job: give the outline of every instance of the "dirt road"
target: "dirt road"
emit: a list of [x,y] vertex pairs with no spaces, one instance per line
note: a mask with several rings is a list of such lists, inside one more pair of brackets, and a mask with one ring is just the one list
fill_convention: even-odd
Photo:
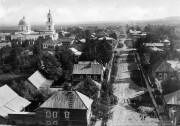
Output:
[[[113,112],[113,116],[111,120],[108,120],[107,125],[108,126],[158,126],[158,119],[156,118],[152,118],[148,117],[143,121],[141,120],[140,115],[140,114],[135,111],[129,104],[128,106],[127,99],[133,97],[134,97],[139,94],[143,93],[145,89],[142,88],[137,86],[131,79],[130,77],[131,75],[131,71],[139,69],[138,68],[136,64],[136,62],[133,58],[130,62],[126,60],[129,55],[129,51],[130,51],[134,50],[131,48],[127,48],[127,47],[124,43],[126,39],[121,40],[121,41],[124,45],[122,48],[118,49],[120,57],[118,60],[117,67],[118,68],[114,83],[115,90],[114,94],[118,97],[118,104],[113,107],[111,111]],[[127,44],[129,45],[133,44],[131,42]]]

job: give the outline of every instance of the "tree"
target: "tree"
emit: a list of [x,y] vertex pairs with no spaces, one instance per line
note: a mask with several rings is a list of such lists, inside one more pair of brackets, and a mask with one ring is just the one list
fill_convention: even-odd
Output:
[[109,37],[111,37],[115,39],[116,41],[117,39],[117,35],[114,31],[113,33],[109,34]]
[[21,62],[20,55],[22,51],[22,48],[18,46],[14,46],[16,47],[12,48],[12,50],[10,54],[10,65],[11,65],[13,70],[19,70],[20,62]]
[[56,80],[60,77],[62,76],[61,64],[58,62],[56,58],[55,58],[50,55],[44,55],[42,56],[41,67],[42,67],[44,71],[48,73],[49,77],[55,80]]
[[26,48],[26,46],[27,48],[29,44],[29,40],[25,40],[22,44],[22,47]]
[[95,83],[91,80],[91,78],[87,76],[85,80],[79,83],[82,83],[80,86],[77,90],[83,94],[93,99],[94,100],[98,98],[99,90],[99,89]]
[[73,66],[74,56],[71,50],[67,48],[63,48],[62,50],[57,53],[56,54],[55,56],[60,63],[61,63],[63,70],[72,70]]
[[41,44],[39,44],[39,43],[35,41],[35,43],[33,49],[33,55],[36,56],[40,56],[41,58],[42,52]]
[[97,57],[97,61],[101,61],[99,62],[101,63],[105,66],[106,63],[109,63],[110,59],[111,61],[112,53],[112,47],[108,41],[105,40],[107,39],[104,39],[98,43],[97,50],[98,50],[97,55],[98,59]]

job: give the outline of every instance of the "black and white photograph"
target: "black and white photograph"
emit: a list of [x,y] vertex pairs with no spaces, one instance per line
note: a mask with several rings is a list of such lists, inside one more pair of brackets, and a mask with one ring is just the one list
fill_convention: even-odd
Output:
[[180,126],[180,0],[0,0],[0,126]]

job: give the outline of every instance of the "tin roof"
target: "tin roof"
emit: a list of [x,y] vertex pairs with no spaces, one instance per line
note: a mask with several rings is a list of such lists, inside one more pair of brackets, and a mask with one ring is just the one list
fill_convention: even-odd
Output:
[[9,86],[5,85],[1,87],[0,88],[0,114],[1,116],[6,117],[8,116],[8,113],[13,112],[18,112],[20,111],[30,104],[31,103],[27,100],[21,97],[12,90]]
[[167,39],[166,39],[162,42],[166,43],[170,43],[171,42]]
[[174,70],[179,70],[180,68],[180,61],[170,60],[165,61],[168,63],[169,63]]
[[166,95],[164,95],[165,100],[167,104],[175,104],[180,105],[180,90],[179,90],[177,91],[176,91]]
[[165,61],[160,61],[156,63],[152,66],[152,67],[155,72],[172,72],[174,70],[171,66],[170,64]]
[[103,65],[99,64],[74,64],[73,70],[73,74],[102,74],[103,70]]
[[165,51],[162,49],[158,48],[154,46],[155,47],[151,47],[149,48],[153,51]]
[[[81,93],[77,91],[59,91],[55,93],[53,94],[55,95],[53,95],[39,107],[42,108],[51,108],[68,109],[82,109],[86,110],[90,108],[93,101],[93,100]],[[73,97],[73,100],[71,101],[70,97]],[[70,105],[71,103],[71,107]]]
[[145,46],[150,47],[155,47],[153,46],[158,47],[163,47],[164,45],[164,43],[144,43]]
[[54,80],[50,80],[45,77],[41,72],[37,70],[34,74],[31,75],[28,79],[37,89],[42,88],[50,87],[52,85],[53,81]]
[[86,83],[88,82],[86,81],[92,82],[92,84],[94,84],[100,91],[101,87],[101,84],[89,77],[87,79],[89,80],[84,79],[86,80],[83,80],[77,84],[77,85],[72,88],[75,90],[76,90],[81,87]]
[[55,46],[55,42],[51,39],[46,40],[43,44],[54,44]]
[[116,40],[114,38],[108,37],[102,37],[98,39],[101,40],[105,40],[103,39],[110,40]]

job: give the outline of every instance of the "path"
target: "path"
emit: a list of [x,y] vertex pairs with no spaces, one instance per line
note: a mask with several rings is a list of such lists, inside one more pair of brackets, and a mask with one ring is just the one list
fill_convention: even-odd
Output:
[[[137,65],[135,61],[135,60],[131,62],[128,62],[126,61],[129,54],[130,53],[128,52],[133,50],[133,48],[127,48],[127,47],[124,43],[126,39],[122,39],[121,42],[122,43],[124,44],[123,48],[118,49],[119,52],[120,50],[120,57],[118,60],[117,68],[118,68],[114,83],[115,90],[114,94],[118,97],[118,104],[113,107],[111,111],[113,112],[113,116],[112,119],[108,120],[107,125],[108,126],[158,126],[158,120],[157,118],[153,118],[147,117],[145,121],[141,121],[140,114],[133,110],[134,109],[125,102],[128,98],[134,97],[139,94],[143,93],[145,89],[141,88],[134,84],[130,77],[131,75],[130,76],[131,71],[136,70],[138,69]],[[132,45],[132,42],[128,44]]]

